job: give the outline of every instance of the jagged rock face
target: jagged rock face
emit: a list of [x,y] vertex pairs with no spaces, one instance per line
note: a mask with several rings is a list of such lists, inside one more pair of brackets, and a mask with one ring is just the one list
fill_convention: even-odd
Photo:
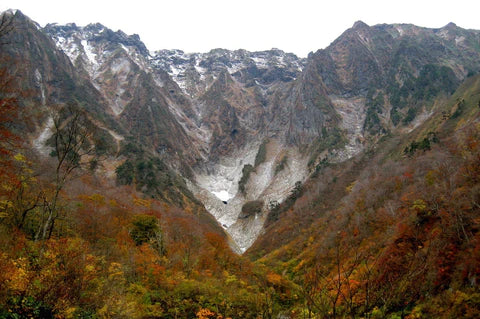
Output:
[[56,49],[55,44],[50,37],[39,31],[39,27],[19,11],[14,14],[13,25],[15,32],[11,32],[5,35],[4,42],[8,44],[2,46],[1,51],[2,61],[9,70],[10,74],[15,77],[14,82],[21,90],[27,88],[26,93],[22,96],[21,101],[28,110],[26,114],[35,114],[35,116],[23,123],[33,130],[44,125],[47,120],[49,107],[61,104],[66,104],[80,100],[85,108],[97,114],[98,118],[105,119],[109,116],[105,112],[106,101],[87,78],[83,77],[71,63],[68,57],[62,52]]
[[[186,54],[178,50],[162,50],[151,56],[136,36],[128,36],[120,31],[114,32],[97,23],[83,27],[70,24],[66,26],[49,25],[43,30],[54,38],[57,44],[80,70],[85,70],[95,86],[109,102],[111,113],[125,120],[127,128],[141,131],[141,135],[149,135],[147,127],[155,127],[154,123],[145,124],[144,120],[152,117],[151,107],[135,111],[135,105],[145,104],[146,98],[138,99],[138,87],[149,87],[148,92],[143,89],[142,94],[154,91],[159,92],[151,99],[168,108],[185,132],[177,129],[172,129],[179,142],[175,150],[170,143],[167,148],[173,151],[188,150],[195,155],[189,158],[188,164],[192,165],[202,157],[209,160],[216,160],[251,142],[259,140],[271,134],[290,141],[305,140],[305,131],[315,135],[318,131],[310,128],[323,126],[323,117],[304,114],[297,120],[295,110],[312,108],[311,99],[290,98],[287,106],[272,105],[284,90],[292,90],[292,84],[302,72],[306,60],[280,50],[253,52],[242,50],[232,51],[217,49],[201,54]],[[285,108],[289,109],[287,117],[290,121],[288,133],[284,129],[284,119],[277,116],[268,118],[274,109]],[[150,141],[158,149],[166,149],[158,140]],[[302,125],[298,133],[295,129],[298,123]],[[151,115],[145,119],[139,113]],[[134,127],[142,117],[140,126]],[[148,79],[142,73],[148,74],[152,79]],[[175,128],[175,124],[165,126]],[[296,133],[303,136],[299,140]],[[308,106],[301,105],[305,100]],[[168,114],[164,114],[164,118],[169,118]]]
[[[439,29],[430,29],[404,24],[369,26],[359,20],[328,47],[308,56],[307,70],[311,64],[315,65],[325,85],[327,94],[340,111],[344,124],[357,119],[350,127],[343,125],[349,136],[347,146],[350,150],[346,153],[354,154],[358,152],[366,139],[374,139],[389,131],[405,126],[410,130],[419,124],[416,119],[426,119],[434,104],[433,100],[440,94],[451,94],[460,83],[469,74],[474,74],[480,70],[480,31],[464,30],[451,24]],[[344,115],[363,109],[363,116],[352,116],[346,121]],[[361,133],[357,128],[362,127]]]
[[192,166],[201,157],[200,152],[195,145],[195,139],[190,136],[182,125],[185,121],[181,122],[172,113],[172,108],[180,114],[179,118],[185,118],[183,112],[192,112],[189,102],[178,96],[179,89],[163,71],[153,69],[150,63],[148,51],[137,35],[129,36],[120,31],[114,32],[99,24],[92,24],[85,27],[79,27],[74,24],[70,24],[66,26],[47,25],[43,31],[51,35],[58,47],[66,53],[74,65],[85,75],[108,102],[109,112],[126,131],[133,140],[138,141],[147,146],[155,153],[169,157],[176,163],[179,158],[183,162],[174,167],[180,168],[183,164]]
[[305,64],[305,60],[279,50],[274,50],[258,52],[250,52],[243,50],[231,51],[220,49],[216,49],[206,53],[199,53],[187,54],[178,50],[165,50],[156,52],[153,58],[153,62],[156,67],[165,70],[191,99],[195,110],[198,125],[210,132],[207,148],[210,160],[216,161],[222,156],[229,155],[236,149],[242,148],[250,142],[258,141],[269,135],[276,135],[280,138],[285,138],[284,119],[271,116],[273,109],[282,108],[275,104],[274,98],[284,91],[289,89],[301,73]]
[[157,51],[152,58],[154,63],[157,67],[167,71],[170,75],[189,96],[194,97],[198,97],[206,91],[222,72],[226,72],[231,75],[238,81],[248,87],[255,86],[260,86],[265,89],[267,87],[278,81],[287,82],[293,81],[301,72],[307,60],[299,58],[293,54],[274,49],[268,51],[254,52],[250,52],[243,50],[232,51],[221,49],[216,49],[206,53],[185,53],[180,50],[165,50]]
[[444,65],[451,68],[459,79],[463,79],[469,71],[478,73],[480,54],[478,47],[480,36],[480,31],[461,29],[452,24],[439,29],[430,29],[409,25],[402,24],[369,26],[359,20],[352,28],[346,31],[326,49],[317,51],[309,57],[309,62],[317,64],[322,77],[330,94],[354,96],[359,95],[365,95],[370,88],[380,89],[389,85],[400,84],[412,77],[417,77],[425,65],[430,64]]
[[[151,54],[136,35],[129,36],[120,31],[115,32],[99,24],[92,24],[85,27],[50,25],[41,30],[18,12],[17,23],[29,26],[14,34],[19,45],[11,47],[15,54],[30,62],[24,65],[24,86],[36,88],[38,102],[42,105],[65,103],[73,99],[79,101],[92,113],[99,125],[119,145],[128,141],[145,146],[153,156],[159,156],[189,179],[190,187],[210,211],[232,236],[241,252],[249,247],[261,232],[270,202],[280,202],[286,198],[297,181],[304,181],[320,160],[343,161],[360,152],[369,139],[428,117],[427,107],[439,93],[449,94],[468,73],[480,71],[480,32],[461,29],[452,24],[439,29],[427,29],[409,25],[377,25],[371,27],[358,21],[327,48],[313,53],[306,59],[275,49],[260,52],[234,51],[215,49],[207,53],[185,53],[179,50],[162,50]],[[241,209],[246,202],[257,200],[265,203],[260,213],[241,215]],[[47,116],[40,116],[36,125],[42,138],[48,123]],[[245,165],[252,166],[248,178],[243,177]],[[264,159],[258,163],[257,158],[262,151]],[[240,191],[239,183],[242,178],[244,192]]]
[[297,81],[290,86],[288,90],[281,92],[272,105],[272,111],[269,113],[274,116],[270,122],[270,128],[277,130],[280,128],[286,131],[286,140],[289,145],[304,145],[309,143],[314,139],[322,135],[322,129],[330,128],[338,126],[339,118],[327,94],[327,89],[319,73],[315,64],[309,63]]
[[[119,136],[123,140],[140,141],[160,156],[171,153],[180,155],[170,157],[170,165],[179,168],[179,162],[193,168],[192,189],[233,236],[240,252],[251,245],[261,230],[269,202],[265,201],[263,213],[236,221],[244,202],[261,198],[282,201],[296,181],[305,179],[307,175],[306,165],[296,150],[291,151],[288,168],[276,177],[273,173],[276,164],[284,154],[280,150],[284,144],[299,144],[315,137],[327,118],[335,118],[333,109],[327,101],[320,107],[315,100],[326,93],[320,77],[312,72],[302,73],[306,60],[278,50],[258,52],[215,50],[202,54],[185,54],[180,51],[159,51],[153,57],[135,37],[112,31],[98,24],[81,27],[72,24],[65,26],[49,25],[43,30],[54,39],[58,48],[65,52],[76,69],[84,79],[89,81],[106,103],[104,107],[110,118],[127,132]],[[253,163],[260,143],[267,137],[275,138],[278,151],[270,154],[265,164],[261,165],[253,172],[244,195],[238,192],[238,184],[244,164]],[[214,194],[223,191],[229,195],[228,205],[223,204]],[[231,156],[241,159],[229,167]],[[223,179],[226,183],[218,184]]]

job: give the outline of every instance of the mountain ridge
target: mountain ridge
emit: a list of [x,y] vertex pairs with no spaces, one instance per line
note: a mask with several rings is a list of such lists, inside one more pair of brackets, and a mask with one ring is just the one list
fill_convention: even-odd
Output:
[[43,29],[18,11],[1,16],[12,22],[12,31],[0,31],[0,317],[85,318],[341,318],[479,318],[480,222],[480,33],[450,24],[437,30],[402,24],[369,26],[359,20],[330,45],[302,59],[279,50],[254,52],[216,49],[203,54],[187,54],[179,50],[159,51],[153,57],[139,39],[94,23],[86,27],[50,25]]
[[[304,59],[277,49],[257,51],[214,49],[206,53],[185,53],[180,50],[161,50],[151,53],[136,35],[127,35],[120,30],[115,32],[98,23],[85,26],[49,24],[40,31],[54,40],[57,48],[66,54],[85,82],[94,87],[95,94],[102,95],[102,110],[110,124],[111,137],[120,145],[127,145],[127,141],[142,144],[152,155],[162,158],[175,170],[188,179],[192,190],[207,203],[214,216],[227,216],[226,229],[249,229],[249,224],[255,224],[253,233],[259,233],[263,226],[254,220],[265,220],[270,202],[283,202],[298,181],[303,182],[325,162],[340,162],[357,155],[387,134],[407,129],[424,121],[441,94],[449,95],[468,74],[479,70],[480,52],[478,44],[480,32],[465,30],[450,24],[442,28],[432,29],[402,24],[369,26],[358,20],[326,48],[311,53]],[[292,149],[288,157],[280,152],[272,152],[255,174],[243,175],[244,167],[250,166],[265,141],[269,141],[267,145]],[[250,200],[263,200],[264,205],[259,215],[241,218],[241,207]],[[288,184],[278,180],[275,166],[286,160],[284,176],[290,175]],[[226,192],[232,200],[226,207],[212,194]],[[235,230],[237,241],[252,243],[252,238]],[[246,193],[239,192],[242,177],[246,184]],[[281,190],[273,185],[283,185]]]

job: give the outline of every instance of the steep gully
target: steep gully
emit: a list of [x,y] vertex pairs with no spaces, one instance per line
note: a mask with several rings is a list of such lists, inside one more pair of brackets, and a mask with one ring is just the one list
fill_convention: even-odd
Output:
[[[171,114],[182,127],[203,158],[203,164],[193,167],[193,178],[186,182],[191,190],[230,235],[232,248],[241,253],[251,246],[262,230],[269,206],[273,203],[280,203],[288,197],[296,182],[303,182],[309,175],[308,163],[310,155],[286,144],[284,135],[272,136],[262,131],[265,123],[258,120],[275,112],[271,96],[298,87],[296,79],[304,76],[305,60],[279,50],[257,52],[216,50],[203,54],[187,54],[177,50],[157,52],[154,56],[142,51],[143,46],[122,33],[115,33],[115,41],[104,39],[108,29],[98,24],[82,28],[74,25],[46,27],[54,39],[58,48],[62,50],[76,67],[85,70],[94,86],[109,103],[112,115],[117,118],[122,116],[128,108],[143,73],[151,75],[156,89],[163,97]],[[353,156],[363,148],[364,101],[360,99],[329,96],[341,119],[340,123],[348,139],[347,145],[331,154],[329,160],[341,161]],[[262,201],[262,209],[253,213],[241,212],[245,203],[258,200]],[[239,182],[242,178],[244,166],[249,164],[254,167],[243,187],[245,191],[239,191]],[[35,142],[39,149],[46,137],[47,123]],[[265,155],[263,161],[255,166],[255,159],[263,142]],[[233,116],[232,127],[221,128],[225,116]],[[124,137],[110,129],[103,128],[119,143]],[[241,138],[232,138],[225,130],[242,132]],[[288,112],[288,105],[280,110],[281,116],[296,113],[294,109]],[[305,122],[305,118],[291,120],[294,126]],[[277,123],[274,130],[281,131],[286,129]],[[218,91],[222,93],[220,97],[214,94]]]

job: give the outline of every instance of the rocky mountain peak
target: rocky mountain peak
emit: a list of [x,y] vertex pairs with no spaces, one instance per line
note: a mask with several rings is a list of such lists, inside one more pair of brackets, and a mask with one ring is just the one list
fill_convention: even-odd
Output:
[[151,60],[155,68],[163,70],[169,74],[185,93],[191,97],[199,96],[207,90],[222,72],[227,72],[231,75],[238,81],[248,86],[263,85],[268,86],[278,82],[288,82],[293,80],[298,77],[305,65],[306,59],[299,58],[295,55],[291,53],[286,53],[279,49],[275,49],[264,51],[250,52],[245,50],[230,50],[217,48],[205,53],[186,53],[180,50],[164,50],[156,51]]
[[23,24],[28,25],[32,25],[36,27],[34,28],[40,29],[40,25],[36,22],[30,19],[28,16],[24,15],[22,11],[17,9],[9,9],[3,12],[0,12],[0,16],[4,14],[8,16],[13,16],[13,22],[19,25]]
[[17,21],[18,20],[24,21],[26,20],[31,21],[30,18],[29,18],[22,13],[21,10],[15,9],[9,9],[5,11],[4,14],[11,15],[13,15]]
[[457,25],[455,23],[451,22],[450,22],[442,28],[447,29],[456,29],[457,27]]
[[74,39],[97,43],[106,43],[110,46],[113,44],[128,46],[133,47],[141,54],[147,58],[149,55],[149,51],[141,40],[139,36],[135,34],[131,35],[127,35],[123,31],[119,30],[115,32],[99,23],[93,23],[83,27],[78,26],[74,23],[70,23],[65,25],[51,24],[47,24],[43,30],[54,38],[61,48],[65,42],[70,42]]
[[355,22],[352,27],[354,29],[360,29],[369,28],[369,26],[367,24],[360,20],[359,20]]
[[88,31],[93,33],[100,34],[104,29],[105,31],[106,27],[100,23],[91,23],[84,27],[85,31]]
[[11,9],[11,8],[6,10],[2,12],[1,11],[1,15],[5,14],[10,15],[14,15],[18,12],[16,11],[21,11],[17,9]]

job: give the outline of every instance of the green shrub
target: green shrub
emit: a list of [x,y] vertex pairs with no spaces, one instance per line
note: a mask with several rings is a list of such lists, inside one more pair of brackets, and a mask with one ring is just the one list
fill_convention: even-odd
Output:
[[133,221],[130,231],[130,236],[134,241],[136,245],[140,245],[146,242],[148,242],[156,237],[156,234],[159,230],[158,222],[156,217],[149,215],[137,215]]
[[252,165],[248,164],[245,164],[242,170],[242,176],[238,183],[240,192],[245,195],[246,188],[245,190],[245,188],[250,176],[251,172],[254,171],[254,167]]
[[413,107],[409,109],[406,116],[403,120],[403,124],[407,124],[411,122],[412,122],[416,115],[417,114],[417,110]]
[[288,160],[288,156],[286,155],[285,154],[277,165],[276,165],[274,173],[276,175],[285,168],[286,165]]
[[135,172],[133,164],[129,161],[128,160],[116,168],[115,172],[116,172],[117,183],[121,185],[130,185],[133,183],[134,177]]
[[254,166],[255,168],[257,167],[264,162],[265,162],[266,158],[266,146],[268,142],[268,140],[264,140],[260,146],[255,158]]
[[246,203],[242,206],[241,212],[238,218],[247,218],[261,213],[264,203],[262,200],[253,200],[255,201],[250,201]]
[[401,119],[401,115],[396,107],[392,107],[391,111],[390,112],[390,118],[392,122],[394,125],[398,125]]

